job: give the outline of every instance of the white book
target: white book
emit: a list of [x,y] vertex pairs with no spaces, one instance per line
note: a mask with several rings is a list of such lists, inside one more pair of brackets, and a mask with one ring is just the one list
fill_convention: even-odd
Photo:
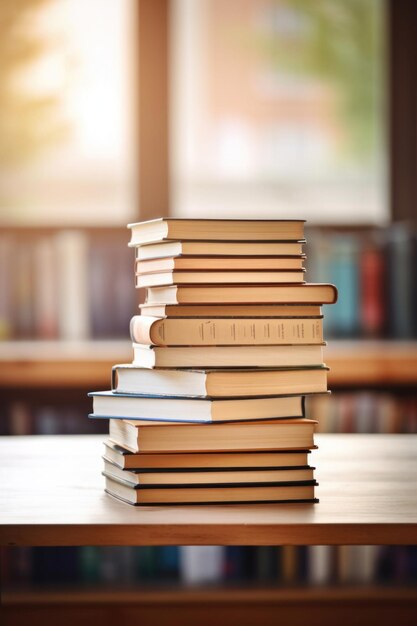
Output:
[[223,578],[223,569],[225,548],[221,546],[180,546],[180,574],[182,582],[186,584],[217,583]]
[[90,335],[88,285],[88,242],[87,235],[80,231],[63,231],[58,233],[55,240],[58,277],[58,287],[59,327],[61,339],[75,340],[86,339]]
[[316,585],[323,585],[329,582],[331,574],[331,567],[333,548],[333,546],[319,545],[317,546],[310,546],[308,558],[309,566],[309,583]]
[[37,336],[44,339],[52,339],[57,337],[58,331],[58,276],[56,271],[54,242],[51,237],[43,238],[36,242],[34,252],[35,276],[34,303],[35,327]]

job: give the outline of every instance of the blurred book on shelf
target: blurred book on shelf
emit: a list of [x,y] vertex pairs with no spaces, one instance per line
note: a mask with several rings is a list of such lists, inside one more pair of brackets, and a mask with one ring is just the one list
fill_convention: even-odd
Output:
[[[0,340],[15,339],[86,339],[124,337],[130,319],[138,308],[131,276],[135,253],[127,247],[127,233],[122,229],[32,229],[15,227],[3,229],[0,239]],[[332,307],[325,306],[326,338],[417,338],[417,235],[412,228],[400,223],[386,228],[330,229],[315,227],[309,229],[306,248],[308,273],[304,280],[335,283],[339,291],[339,301]],[[178,259],[188,269],[199,258],[188,255]],[[145,314],[164,315],[163,307],[154,307]],[[164,243],[144,246],[145,250],[168,245]],[[204,315],[211,317],[209,308]]]
[[311,396],[307,398],[310,417],[318,419],[317,432],[332,433],[417,433],[417,398],[413,389],[406,389],[395,392],[386,390],[380,391],[361,390],[347,391],[340,391],[328,396]]
[[127,235],[120,229],[76,229],[48,229],[13,228],[4,230],[0,236],[0,289],[3,297],[0,306],[0,339],[50,339],[77,340],[123,337],[127,335],[129,320],[137,308],[137,302],[131,279],[132,253],[127,247]]
[[267,546],[255,547],[241,546],[93,547],[89,546],[57,548],[6,548],[2,565],[2,577],[4,588],[23,588],[34,581],[40,585],[58,588],[59,584],[82,584],[84,588],[124,588],[140,584],[146,588],[154,586],[166,588],[167,583],[177,586],[241,584],[288,587],[311,585],[329,587],[346,586],[393,585],[411,586],[417,583],[417,548],[413,546],[289,546],[275,547]]
[[417,235],[415,230],[405,224],[399,223],[386,228],[361,229],[349,232],[314,229],[309,233],[307,246],[308,270],[308,280],[331,282],[337,286],[339,293],[338,302],[332,307],[325,307],[326,327],[326,337],[351,338],[363,337],[374,338],[411,338],[417,336]]

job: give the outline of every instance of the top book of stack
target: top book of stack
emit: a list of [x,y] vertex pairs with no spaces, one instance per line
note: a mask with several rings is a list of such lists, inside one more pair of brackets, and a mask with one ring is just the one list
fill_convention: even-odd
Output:
[[292,241],[296,242],[304,240],[304,220],[234,220],[162,218],[145,222],[131,224],[127,226],[133,231],[129,246],[136,246],[144,244],[171,240],[190,241],[221,241],[270,242],[277,241],[288,242]]

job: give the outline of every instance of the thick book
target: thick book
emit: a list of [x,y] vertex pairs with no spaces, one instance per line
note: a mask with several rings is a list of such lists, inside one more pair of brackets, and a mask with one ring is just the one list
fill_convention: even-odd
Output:
[[131,230],[131,246],[168,240],[232,241],[298,241],[304,238],[304,220],[246,220],[224,219],[194,219],[161,218],[127,225]]
[[292,270],[286,271],[177,271],[170,271],[158,273],[140,274],[136,274],[135,279],[135,284],[137,288],[171,285],[194,285],[199,284],[208,285],[212,284],[231,285],[240,284],[244,285],[257,284],[272,285],[270,284],[304,283],[304,271]]
[[208,469],[200,471],[192,469],[179,471],[175,470],[163,471],[141,470],[129,470],[121,469],[109,459],[104,457],[104,469],[103,474],[111,478],[129,483],[133,486],[140,485],[157,485],[161,486],[170,485],[210,485],[244,483],[273,483],[301,481],[309,481],[314,480],[314,468],[310,467],[296,468],[246,468],[237,470],[233,469],[220,470],[214,469]]
[[93,399],[93,413],[89,417],[96,418],[125,418],[146,421],[151,425],[154,420],[159,422],[200,423],[272,419],[279,418],[300,418],[304,416],[304,396],[281,396],[250,399],[224,399],[198,398],[192,397],[186,398],[162,396],[122,394],[109,391],[89,393]]
[[280,242],[268,243],[221,241],[166,241],[158,243],[136,246],[136,260],[145,260],[175,257],[252,257],[255,262],[256,257],[270,257],[274,256],[297,257],[302,256],[304,239],[291,242]]
[[187,318],[163,319],[141,315],[132,317],[130,324],[130,336],[134,343],[162,346],[213,346],[266,345],[323,344],[323,318],[291,318],[287,319],[259,318],[201,318],[193,319]]
[[236,304],[232,305],[222,304],[185,305],[173,304],[158,304],[145,303],[140,304],[141,314],[147,316],[163,318],[177,318],[175,317],[192,318],[202,317],[207,318],[215,318],[219,317],[226,318],[240,318],[244,317],[255,318],[295,318],[318,317],[322,317],[322,308],[318,305],[305,305],[283,304],[279,305],[269,304]]
[[319,366],[323,364],[323,344],[313,345],[226,346],[165,347],[155,346],[133,343],[133,349],[134,355],[133,364],[143,368],[218,368],[229,367],[233,368],[244,367],[247,363],[252,368],[256,367],[265,368]]
[[109,437],[111,441],[133,452],[165,453],[172,452],[192,452],[239,451],[280,450],[310,448],[314,446],[314,428],[317,421],[306,419],[279,420],[271,422],[257,422],[234,424],[172,424],[165,426],[160,424],[142,425],[133,420],[126,420],[110,419],[109,426]]
[[[145,260],[137,260],[135,266],[135,270],[137,274],[144,274],[177,271],[199,271],[203,272],[212,271],[275,271],[296,270],[300,271],[304,270],[303,263],[305,256],[272,257],[194,257],[190,256]],[[141,246],[137,250],[141,250]]]
[[136,505],[203,504],[239,504],[279,502],[283,503],[298,502],[316,502],[314,494],[315,481],[308,481],[291,484],[269,484],[265,483],[244,485],[219,485],[214,487],[209,485],[181,487],[172,486],[163,488],[159,487],[133,487],[108,477],[105,477],[105,491],[111,495],[129,504]]
[[300,450],[256,452],[241,452],[231,451],[227,452],[181,453],[163,453],[159,454],[133,453],[108,440],[104,442],[105,447],[104,458],[108,460],[121,469],[180,471],[226,470],[231,469],[236,470],[290,468],[304,468],[309,466],[308,457],[310,450]]
[[125,394],[151,394],[167,396],[223,397],[227,398],[236,397],[269,396],[296,394],[321,393],[327,391],[327,367],[291,369],[214,369],[198,370],[162,369],[152,370],[138,367],[132,364],[115,365],[112,370],[112,388],[115,392]]
[[334,285],[307,283],[305,284],[260,285],[218,285],[203,286],[197,285],[153,287],[148,288],[146,302],[150,304],[276,304],[292,303],[297,304],[334,304],[337,299],[337,291]]

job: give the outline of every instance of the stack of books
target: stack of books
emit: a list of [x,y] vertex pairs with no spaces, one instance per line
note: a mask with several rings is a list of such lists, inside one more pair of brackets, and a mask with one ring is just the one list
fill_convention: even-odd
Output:
[[130,320],[134,357],[133,363],[113,366],[112,391],[92,392],[94,408],[92,417],[110,419],[109,440],[105,443],[104,473],[108,494],[135,505],[164,504],[278,502],[316,502],[314,468],[308,464],[308,455],[314,447],[314,422],[305,416],[305,395],[327,393],[327,368],[323,362],[323,320],[321,305],[335,302],[338,293],[332,285],[305,283],[304,278],[304,220],[212,220],[160,219],[131,225],[131,245],[136,251],[135,271],[136,285],[147,289],[146,301],[141,306],[141,314]]

